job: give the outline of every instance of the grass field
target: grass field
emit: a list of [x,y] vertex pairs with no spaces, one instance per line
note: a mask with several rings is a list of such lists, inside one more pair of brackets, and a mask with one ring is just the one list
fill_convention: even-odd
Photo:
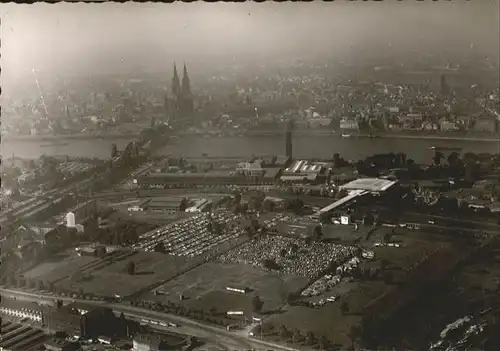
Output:
[[[158,283],[158,284],[175,276],[180,272],[193,265],[196,261],[173,256],[152,252],[140,252],[134,255],[93,272],[88,276],[78,281],[73,281],[66,279],[63,283],[72,290],[76,291],[81,288],[83,291],[101,296],[110,296],[117,294],[124,296],[130,295],[153,284]],[[136,268],[136,275],[130,275],[126,272],[127,266],[130,261],[135,262]]]
[[[285,299],[287,293],[301,289],[308,282],[306,278],[287,276],[283,277],[265,270],[247,265],[207,263],[162,286],[159,290],[166,291],[168,295],[155,296],[149,292],[144,298],[158,301],[171,300],[179,301],[179,295],[183,294],[187,299],[183,302],[190,307],[208,310],[214,308],[220,311],[241,310],[251,314],[251,300],[254,295],[258,295],[264,302],[263,312],[276,310]],[[245,295],[225,290],[229,287],[249,287],[252,291]]]
[[66,252],[56,255],[50,260],[46,260],[35,267],[24,273],[24,277],[32,279],[40,279],[47,282],[52,282],[60,280],[75,273],[80,271],[83,266],[99,261],[100,259],[93,257],[76,255],[75,250],[67,250]]

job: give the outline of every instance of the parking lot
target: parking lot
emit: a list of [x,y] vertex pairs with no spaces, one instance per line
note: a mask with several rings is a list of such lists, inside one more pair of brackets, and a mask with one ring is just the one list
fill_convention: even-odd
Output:
[[[233,224],[241,218],[240,216],[227,211],[216,211],[211,214],[205,213],[201,213],[187,219],[170,224],[141,235],[140,240],[133,248],[134,250],[149,251],[153,251],[157,244],[162,243],[169,254],[176,256],[180,256],[195,257],[203,254],[230,240],[238,238],[243,232],[243,228]],[[209,222],[215,222],[219,224],[221,229],[220,231],[215,230],[209,231]]]
[[257,267],[264,267],[264,260],[272,260],[278,265],[280,273],[312,278],[316,278],[325,271],[332,262],[342,263],[354,255],[356,248],[348,246],[339,245],[331,243],[314,242],[309,246],[305,244],[304,240],[278,236],[273,236],[269,235],[250,242],[242,246],[229,251],[218,258],[225,263],[233,263],[248,264]]

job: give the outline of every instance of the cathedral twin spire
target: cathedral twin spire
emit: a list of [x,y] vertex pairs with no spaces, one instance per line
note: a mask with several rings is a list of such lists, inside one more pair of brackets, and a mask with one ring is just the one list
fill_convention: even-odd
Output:
[[172,89],[173,95],[177,97],[177,96],[182,95],[185,97],[189,97],[191,95],[190,82],[188,75],[187,68],[186,64],[184,64],[182,81],[182,86],[178,74],[175,62],[174,63],[174,74],[172,80]]
[[[190,80],[188,76],[187,67],[184,63],[182,82],[179,78],[175,61],[174,63],[174,71],[172,81],[172,89],[174,104],[173,109],[175,114],[186,115],[191,115],[193,112],[193,102],[190,85]],[[167,101],[165,104],[167,105]]]
[[174,72],[172,80],[172,92],[175,98],[176,97],[179,95],[179,94],[181,90],[180,83],[175,62],[174,63]]

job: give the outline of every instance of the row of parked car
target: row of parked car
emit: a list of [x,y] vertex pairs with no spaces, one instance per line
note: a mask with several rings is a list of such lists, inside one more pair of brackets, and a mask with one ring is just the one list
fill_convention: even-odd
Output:
[[[243,228],[240,226],[228,225],[239,218],[241,216],[222,209],[211,213],[201,213],[189,218],[152,231],[141,236],[140,241],[132,248],[136,250],[149,251],[153,251],[158,244],[162,243],[169,254],[180,256],[196,257],[206,252],[227,241],[238,237],[243,234]],[[221,231],[209,230],[209,223],[217,222],[222,229]]]

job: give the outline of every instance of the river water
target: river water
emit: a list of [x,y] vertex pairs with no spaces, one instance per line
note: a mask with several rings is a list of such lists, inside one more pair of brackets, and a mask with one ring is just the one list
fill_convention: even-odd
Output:
[[[498,143],[492,142],[444,140],[380,138],[376,139],[341,138],[337,136],[307,136],[293,136],[293,155],[297,158],[329,158],[337,152],[347,159],[355,160],[377,153],[404,152],[417,162],[429,162],[432,156],[431,146],[451,148],[462,148],[462,152],[491,153],[496,153],[498,149]],[[176,155],[188,158],[198,157],[203,155],[232,157],[258,155],[283,155],[285,151],[285,136],[220,137],[206,138],[198,136],[183,136],[176,141],[168,143],[157,152],[162,155]],[[58,145],[50,145],[46,142],[34,141],[10,141],[2,143],[1,153],[4,158],[10,158],[14,152],[15,157],[26,158],[39,158],[42,154],[51,155],[67,155],[73,157],[110,158],[111,144],[116,143],[119,149],[123,149],[132,138],[108,140],[104,139],[90,140],[70,140]]]

